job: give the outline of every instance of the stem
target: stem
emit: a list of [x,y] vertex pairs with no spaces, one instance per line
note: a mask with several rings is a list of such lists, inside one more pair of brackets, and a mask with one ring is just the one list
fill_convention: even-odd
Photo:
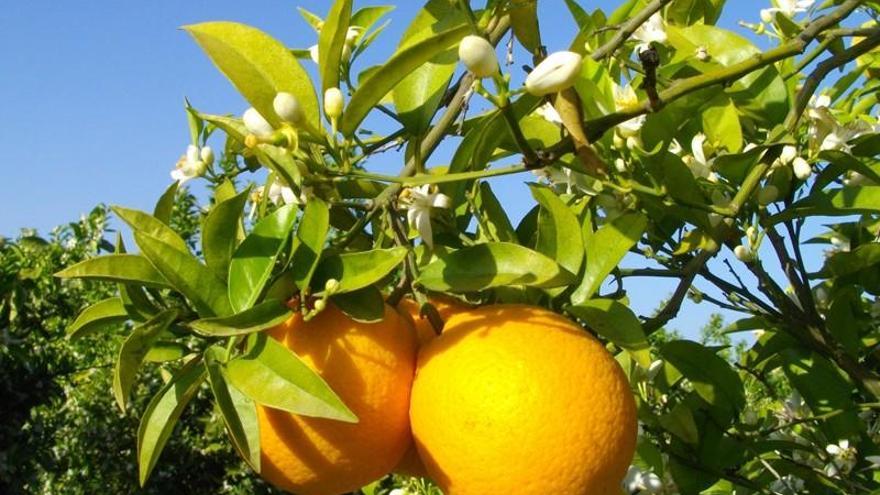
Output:
[[595,61],[599,61],[608,56],[613,55],[616,50],[631,37],[633,33],[653,15],[661,10],[667,4],[671,3],[672,0],[654,0],[624,24],[623,24],[611,40],[596,50],[591,56]]

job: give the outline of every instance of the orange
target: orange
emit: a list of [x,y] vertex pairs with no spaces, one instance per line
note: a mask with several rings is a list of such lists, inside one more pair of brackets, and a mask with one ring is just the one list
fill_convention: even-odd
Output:
[[455,313],[446,323],[443,333],[421,349],[412,392],[410,415],[416,446],[431,478],[449,495],[479,495],[495,493],[581,495],[620,494],[620,484],[634,455],[637,428],[636,409],[631,390],[622,369],[601,343],[571,321],[547,310],[523,305],[495,305]]
[[416,353],[415,337],[409,323],[387,304],[383,321],[372,324],[359,323],[350,319],[330,303],[325,310],[306,323],[298,313],[281,325],[268,331],[271,336],[293,351],[323,378],[358,418],[358,423],[352,424],[326,419],[300,416],[262,406],[258,407],[261,444],[262,476],[277,487],[302,495],[333,495],[353,491],[391,471],[411,443],[408,410]]
[[[429,320],[420,316],[420,309],[417,302],[409,298],[404,298],[397,304],[398,311],[411,322],[412,326],[415,330],[419,346],[423,346],[432,340],[437,336],[433,326]],[[415,445],[411,443],[399,464],[394,468],[393,472],[410,476],[426,478],[430,476],[419,457]],[[470,308],[464,303],[449,297],[433,296],[428,300],[436,309],[442,320],[447,321],[453,314]]]

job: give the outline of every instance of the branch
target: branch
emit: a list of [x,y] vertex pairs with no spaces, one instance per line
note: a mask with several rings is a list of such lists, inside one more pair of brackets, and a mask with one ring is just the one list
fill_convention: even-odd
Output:
[[833,56],[823,60],[807,78],[797,95],[795,103],[785,122],[786,127],[791,130],[796,127],[801,116],[808,105],[810,99],[818,88],[819,85],[830,72],[871,51],[875,47],[880,46],[880,32],[875,32],[871,36]]
[[598,61],[614,54],[620,46],[624,44],[650,17],[661,10],[665,5],[669,4],[673,0],[653,0],[627,22],[621,26],[619,30],[611,40],[593,52],[591,56],[593,60]]

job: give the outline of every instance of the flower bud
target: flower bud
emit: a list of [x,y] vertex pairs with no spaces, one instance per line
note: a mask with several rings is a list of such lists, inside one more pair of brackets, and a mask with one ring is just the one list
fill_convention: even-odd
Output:
[[195,163],[201,160],[199,147],[195,145],[188,145],[185,156],[185,163]]
[[758,203],[763,206],[768,205],[778,200],[779,194],[779,190],[776,186],[772,185],[767,185],[759,190],[757,195]]
[[363,28],[359,26],[350,26],[346,33],[345,43],[348,47],[354,45],[357,41],[360,35],[363,31]]
[[711,58],[709,54],[706,46],[701,45],[697,48],[695,52],[695,56],[698,61],[705,62]]
[[804,158],[800,157],[796,157],[792,164],[794,175],[800,180],[805,180],[809,178],[812,174],[812,168],[810,164]]
[[209,146],[204,146],[200,151],[200,161],[204,163],[206,167],[213,164],[215,157],[212,148]]
[[466,68],[478,78],[490,77],[499,71],[499,66],[495,49],[487,40],[479,36],[470,35],[464,37],[459,44],[459,58]]
[[617,158],[614,162],[615,169],[616,169],[618,173],[625,173],[627,170],[627,166],[625,160],[622,158]]
[[319,64],[319,45],[316,44],[311,46],[308,49],[309,55],[311,59],[315,64]]
[[797,150],[794,146],[790,145],[785,145],[782,150],[779,159],[782,163],[786,165],[792,163],[798,156]]
[[527,77],[525,83],[526,91],[535,96],[542,96],[559,92],[573,86],[581,72],[582,58],[579,54],[567,51],[561,51],[548,55]]
[[772,23],[774,20],[774,10],[768,9],[761,9],[760,13],[760,17],[763,23]]
[[336,278],[331,278],[326,281],[325,286],[325,290],[328,294],[332,294],[333,293],[337,290],[339,286],[339,282]]
[[339,118],[342,115],[344,107],[344,99],[341,91],[335,87],[331,87],[326,90],[324,96],[324,110],[327,117],[331,119]]
[[739,261],[746,262],[750,261],[752,258],[752,252],[745,245],[739,245],[734,248],[734,255]]
[[292,124],[297,124],[301,123],[304,117],[303,111],[300,104],[292,94],[285,92],[278,92],[273,101],[273,108],[277,115],[283,120]]
[[324,299],[317,299],[314,303],[314,310],[317,312],[323,311],[326,307],[326,300]]
[[255,109],[251,107],[245,111],[242,117],[243,122],[248,131],[259,137],[265,137],[273,134],[274,130],[270,123]]

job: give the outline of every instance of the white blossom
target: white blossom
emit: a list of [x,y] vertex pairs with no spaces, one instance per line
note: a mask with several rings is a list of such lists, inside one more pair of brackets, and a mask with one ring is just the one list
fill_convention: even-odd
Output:
[[294,95],[286,92],[278,92],[273,101],[273,108],[276,114],[283,120],[293,124],[297,124],[302,122],[304,118],[304,113],[299,102]]
[[483,78],[490,77],[498,73],[499,67],[497,56],[494,48],[485,38],[474,35],[468,35],[461,40],[458,51],[459,59],[466,68],[478,78]]
[[620,484],[626,493],[631,494],[635,493],[641,495],[647,495],[658,494],[662,492],[664,487],[663,481],[655,473],[648,471],[644,471],[633,465],[628,470],[624,478]]
[[548,102],[547,101],[535,110],[535,114],[536,113],[547,121],[553,124],[561,126],[563,122],[561,117],[553,105]]
[[407,217],[410,226],[419,232],[420,237],[429,248],[433,248],[433,232],[430,219],[432,210],[436,208],[447,209],[451,207],[451,199],[444,194],[438,192],[436,187],[426,183],[425,185],[408,188],[403,191],[400,196],[400,203],[407,211]]
[[704,145],[706,138],[704,133],[699,133],[692,138],[691,147],[691,155],[685,156],[684,160],[695,177],[707,179],[711,182],[717,182],[718,178],[712,168],[712,160],[708,159],[705,154]]
[[775,7],[764,9],[761,10],[760,15],[763,22],[768,23],[773,22],[774,14],[778,12],[783,14],[792,19],[796,14],[805,12],[814,4],[814,0],[774,0]]
[[242,121],[249,132],[259,137],[266,137],[270,136],[274,133],[274,129],[268,121],[255,109],[251,107],[244,112],[242,116]]
[[[620,111],[639,104],[638,97],[632,85],[628,83],[624,87],[614,83],[612,88],[615,107],[616,111]],[[640,115],[618,125],[616,129],[620,136],[624,138],[636,137],[646,121],[646,115]]]
[[743,245],[737,245],[734,249],[734,255],[739,261],[746,262],[750,261],[753,257],[752,251],[747,247]]
[[857,452],[854,446],[851,446],[848,440],[844,439],[835,444],[826,445],[826,452],[832,456],[831,462],[825,468],[826,474],[832,477],[836,477],[840,474],[848,474],[856,464],[857,456]]
[[339,118],[342,114],[344,107],[344,98],[340,88],[332,87],[326,90],[324,94],[324,107],[325,113],[329,119]]
[[667,40],[667,36],[665,28],[665,23],[660,12],[654,14],[633,33],[632,38],[639,41],[635,48],[636,53],[640,53],[650,48],[652,41],[663,45]]
[[535,96],[544,96],[562,91],[574,85],[581,72],[583,60],[580,54],[568,51],[559,51],[549,55],[534,68],[527,76],[525,82],[526,91]]
[[178,185],[182,185],[190,179],[203,175],[211,163],[213,163],[214,157],[212,149],[208,146],[201,148],[194,145],[189,145],[186,152],[178,161],[170,174],[172,179],[178,182]]
[[812,174],[813,170],[811,164],[801,157],[797,157],[792,161],[792,166],[795,176],[800,180],[805,180],[809,178]]

